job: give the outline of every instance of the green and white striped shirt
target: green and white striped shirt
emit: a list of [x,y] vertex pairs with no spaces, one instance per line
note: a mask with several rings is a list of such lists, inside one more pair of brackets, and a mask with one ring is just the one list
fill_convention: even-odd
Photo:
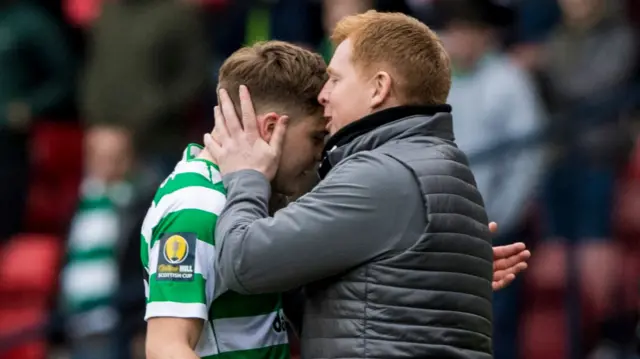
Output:
[[141,233],[141,258],[145,271],[145,290],[147,301],[145,320],[156,317],[200,318],[206,321],[195,352],[203,358],[248,359],[286,359],[290,356],[287,336],[282,309],[281,296],[277,294],[253,295],[241,295],[221,287],[216,283],[214,231],[217,219],[226,202],[225,191],[217,165],[208,161],[196,158],[202,149],[200,145],[190,144],[173,172],[159,188],[144,221]]

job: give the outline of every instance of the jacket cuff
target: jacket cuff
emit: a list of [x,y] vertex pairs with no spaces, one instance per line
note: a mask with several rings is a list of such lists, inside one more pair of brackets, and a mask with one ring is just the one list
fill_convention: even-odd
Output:
[[241,188],[242,192],[250,193],[254,196],[264,196],[268,199],[270,197],[271,187],[270,183],[262,173],[256,170],[246,169],[223,175],[222,180],[228,194],[237,188]]

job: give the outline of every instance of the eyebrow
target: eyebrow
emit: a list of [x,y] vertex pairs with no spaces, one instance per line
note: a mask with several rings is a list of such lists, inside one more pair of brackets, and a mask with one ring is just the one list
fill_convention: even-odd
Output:
[[330,67],[329,66],[326,70],[326,73],[329,75],[337,75],[337,74],[334,69],[333,69]]

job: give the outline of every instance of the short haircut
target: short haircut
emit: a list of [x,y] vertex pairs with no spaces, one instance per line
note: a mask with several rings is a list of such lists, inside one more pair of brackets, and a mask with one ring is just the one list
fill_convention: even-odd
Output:
[[346,17],[337,23],[331,38],[334,44],[338,45],[348,39],[352,41],[352,61],[358,70],[368,74],[375,71],[384,70],[390,73],[394,80],[394,86],[398,94],[406,104],[425,105],[434,105],[446,103],[451,85],[451,66],[449,57],[437,35],[419,20],[401,13],[385,13],[371,10],[364,13]]
[[218,87],[227,90],[238,111],[240,105],[238,93],[239,85],[246,85],[251,95],[256,113],[275,111],[288,114],[292,112],[305,116],[321,113],[322,108],[317,98],[327,79],[326,64],[320,55],[295,45],[280,41],[267,41],[244,47],[236,51],[224,62],[219,71],[219,80]]

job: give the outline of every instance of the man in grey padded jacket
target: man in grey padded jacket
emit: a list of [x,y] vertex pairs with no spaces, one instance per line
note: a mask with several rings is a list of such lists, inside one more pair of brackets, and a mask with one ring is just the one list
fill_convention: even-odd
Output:
[[218,221],[215,236],[220,285],[243,294],[287,291],[305,285],[306,299],[301,344],[303,358],[492,358],[491,335],[492,250],[485,209],[464,155],[453,143],[451,108],[445,104],[451,81],[449,59],[436,35],[420,22],[405,15],[371,12],[342,19],[334,31],[333,40],[338,46],[328,69],[329,79],[318,98],[325,108],[330,136],[319,173],[322,180],[314,190],[268,218],[269,182],[277,170],[280,153],[280,138],[287,121],[282,117],[269,144],[256,132],[255,115],[243,97],[242,130],[233,109],[216,113],[216,129],[213,137],[206,136],[205,143],[222,171],[228,202]]

